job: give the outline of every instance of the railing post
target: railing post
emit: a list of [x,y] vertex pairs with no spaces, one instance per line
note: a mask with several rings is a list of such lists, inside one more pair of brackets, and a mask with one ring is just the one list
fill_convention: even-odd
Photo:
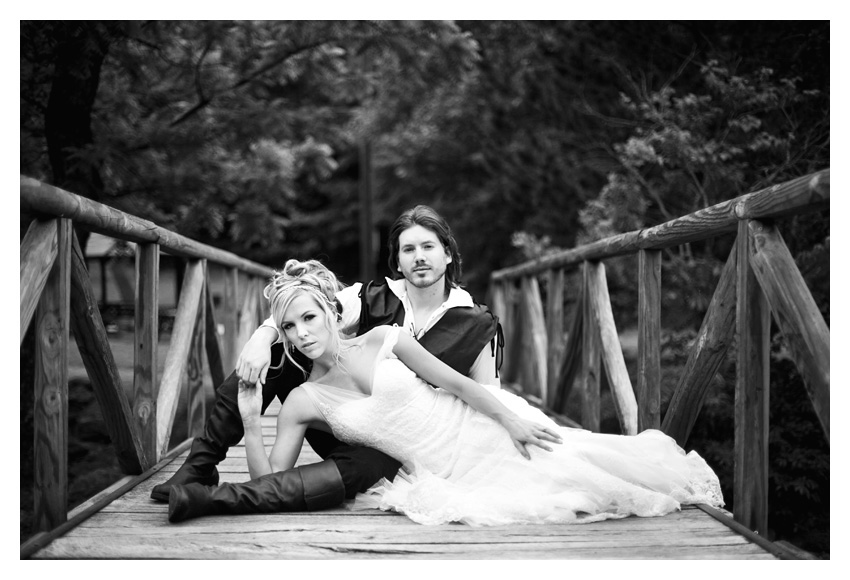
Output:
[[202,435],[206,416],[206,404],[204,388],[204,354],[206,350],[205,340],[206,330],[207,291],[206,260],[200,260],[201,278],[203,282],[199,298],[199,304],[191,344],[188,362],[186,366],[187,394],[187,436],[191,437]]
[[738,229],[737,248],[738,253],[737,308],[737,360],[735,402],[735,431],[734,506],[734,520],[762,535],[767,534],[768,466],[770,312],[766,298],[758,283],[750,263],[752,244],[749,228],[749,220],[740,220]]
[[33,421],[34,443],[34,530],[47,531],[63,523],[67,519],[68,403],[68,387],[67,380],[70,313],[70,266],[72,225],[69,219],[57,219],[57,254],[47,279],[36,309],[36,341]]
[[226,376],[235,368],[237,356],[237,345],[238,319],[239,311],[237,303],[238,289],[238,270],[234,268],[229,268],[224,271],[224,297],[222,311],[222,323],[224,328],[223,345],[223,353],[224,371]]
[[135,336],[134,391],[133,411],[141,441],[146,456],[155,462],[160,458],[157,443],[156,400],[158,332],[159,276],[160,251],[158,244],[139,244],[136,251]]
[[520,308],[522,324],[522,370],[519,379],[526,393],[539,397],[544,402],[548,400],[547,391],[548,382],[547,353],[547,336],[542,303],[539,286],[536,276],[532,275],[523,278],[521,282]]
[[660,429],[660,386],[661,378],[660,355],[661,272],[661,250],[641,250],[639,254],[638,275],[639,280],[638,307],[638,363],[636,392],[638,405],[638,430],[653,429]]
[[591,283],[592,269],[596,265],[585,261],[583,265],[582,318],[582,364],[578,384],[581,391],[581,423],[584,428],[594,432],[600,432],[600,391],[601,339],[593,308],[593,301],[591,295]]
[[546,405],[551,408],[554,406],[557,393],[562,356],[565,348],[563,299],[565,274],[563,269],[548,270],[547,277],[547,292],[546,327],[548,338],[548,370],[547,374],[548,380]]

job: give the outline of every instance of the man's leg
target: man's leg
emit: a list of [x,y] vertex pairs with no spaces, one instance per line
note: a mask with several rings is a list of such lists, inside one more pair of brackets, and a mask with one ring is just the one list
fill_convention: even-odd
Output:
[[[150,498],[167,503],[172,486],[180,484],[197,483],[204,485],[218,485],[219,479],[217,464],[224,459],[229,448],[237,444],[245,434],[238,406],[238,387],[239,379],[234,371],[217,389],[215,403],[205,424],[203,435],[195,438],[188,456],[183,464],[169,480],[154,487]],[[301,370],[286,362],[281,369],[270,371],[263,387],[263,412],[275,397],[279,396],[282,401],[293,387],[305,380]],[[281,349],[275,358],[273,348],[273,360],[280,357]]]
[[226,483],[217,487],[205,486],[197,483],[173,486],[169,500],[169,521],[174,523],[205,515],[314,511],[338,506],[347,498],[353,498],[357,492],[365,491],[384,476],[392,480],[400,466],[399,462],[378,451],[363,447],[342,446],[330,454],[325,461],[263,476],[245,483],[231,484]]

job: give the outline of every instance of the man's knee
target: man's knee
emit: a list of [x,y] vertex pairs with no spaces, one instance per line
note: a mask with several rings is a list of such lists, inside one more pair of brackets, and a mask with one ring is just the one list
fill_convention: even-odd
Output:
[[381,452],[367,447],[347,447],[333,451],[327,458],[333,460],[337,465],[344,484],[347,498],[352,498],[359,492],[365,492],[382,478],[393,479],[401,465],[401,463]]

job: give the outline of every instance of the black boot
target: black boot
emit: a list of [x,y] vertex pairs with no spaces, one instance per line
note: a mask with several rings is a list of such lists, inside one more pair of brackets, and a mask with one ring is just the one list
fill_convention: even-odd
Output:
[[237,444],[245,434],[236,399],[227,396],[232,389],[230,383],[238,384],[238,378],[234,372],[222,385],[217,394],[214,406],[205,424],[204,434],[194,440],[189,454],[184,463],[168,481],[154,487],[151,494],[152,499],[163,502],[168,502],[170,491],[174,485],[194,483],[205,485],[218,485],[219,477],[216,465],[224,459],[229,448]]
[[175,523],[205,515],[313,511],[335,507],[345,500],[345,487],[334,460],[326,460],[319,463],[307,465],[263,476],[249,482],[232,484],[226,483],[216,487],[205,486],[198,483],[174,486],[170,491],[168,522]]

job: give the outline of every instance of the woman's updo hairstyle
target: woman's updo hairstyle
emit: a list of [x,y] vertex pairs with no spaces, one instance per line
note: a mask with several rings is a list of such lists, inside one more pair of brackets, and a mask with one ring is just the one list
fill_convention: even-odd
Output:
[[286,357],[294,364],[306,372],[292,357],[293,346],[282,331],[281,327],[284,314],[295,297],[301,294],[309,294],[325,314],[325,325],[334,340],[333,349],[339,353],[340,340],[338,323],[341,319],[338,303],[335,299],[335,293],[345,287],[329,269],[317,260],[302,261],[290,259],[285,264],[282,270],[276,271],[271,280],[264,290],[264,295],[269,301],[271,314],[279,330]]

